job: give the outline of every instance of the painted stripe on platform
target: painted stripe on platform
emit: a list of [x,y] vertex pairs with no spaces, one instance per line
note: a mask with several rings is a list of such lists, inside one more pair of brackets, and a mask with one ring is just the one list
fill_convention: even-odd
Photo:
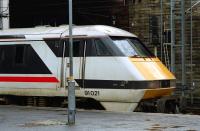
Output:
[[11,76],[7,77],[6,76],[4,77],[0,76],[0,82],[42,82],[46,83],[44,82],[58,83],[59,82],[57,78],[53,77],[23,77],[19,76],[21,77],[15,77],[17,76],[13,77],[9,77]]

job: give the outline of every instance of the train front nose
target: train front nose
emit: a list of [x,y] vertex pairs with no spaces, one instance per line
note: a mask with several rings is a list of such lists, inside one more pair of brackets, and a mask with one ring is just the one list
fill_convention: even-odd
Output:
[[175,78],[173,74],[166,68],[158,58],[130,58],[130,59],[133,64],[144,78],[146,80],[175,80]]
[[175,88],[175,77],[163,64],[158,58],[130,58],[130,60],[140,73],[143,76],[144,80],[143,82],[146,83],[145,88],[142,88],[146,91],[145,92],[143,99],[149,99],[158,98],[163,96],[167,96],[171,95]]

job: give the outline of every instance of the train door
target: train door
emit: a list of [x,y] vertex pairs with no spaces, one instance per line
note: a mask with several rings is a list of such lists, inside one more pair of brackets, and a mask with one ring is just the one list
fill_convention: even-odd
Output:
[[[74,65],[74,78],[76,82],[76,86],[78,86],[82,88],[84,88],[85,73],[86,53],[86,40],[82,39],[74,39],[73,42],[73,47],[74,63],[73,67]],[[69,68],[69,66],[67,67]],[[69,71],[69,69],[67,70]]]

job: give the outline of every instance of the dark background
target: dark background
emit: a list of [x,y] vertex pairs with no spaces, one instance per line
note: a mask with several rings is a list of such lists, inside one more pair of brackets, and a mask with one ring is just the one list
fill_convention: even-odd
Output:
[[[10,27],[12,28],[29,27],[33,27],[39,25],[45,25],[58,26],[64,24],[68,24],[68,1],[66,0],[10,0]],[[124,5],[124,0],[73,0],[73,23],[77,25],[90,25],[99,24],[116,26],[121,28],[126,29],[129,24],[128,7],[128,5]]]

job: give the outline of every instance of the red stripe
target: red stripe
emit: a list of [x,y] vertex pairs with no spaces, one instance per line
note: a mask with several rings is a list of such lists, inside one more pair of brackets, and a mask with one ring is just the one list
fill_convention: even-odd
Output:
[[55,83],[59,82],[57,78],[53,77],[17,77],[19,76],[13,77],[4,77],[0,76],[0,82],[48,82]]

